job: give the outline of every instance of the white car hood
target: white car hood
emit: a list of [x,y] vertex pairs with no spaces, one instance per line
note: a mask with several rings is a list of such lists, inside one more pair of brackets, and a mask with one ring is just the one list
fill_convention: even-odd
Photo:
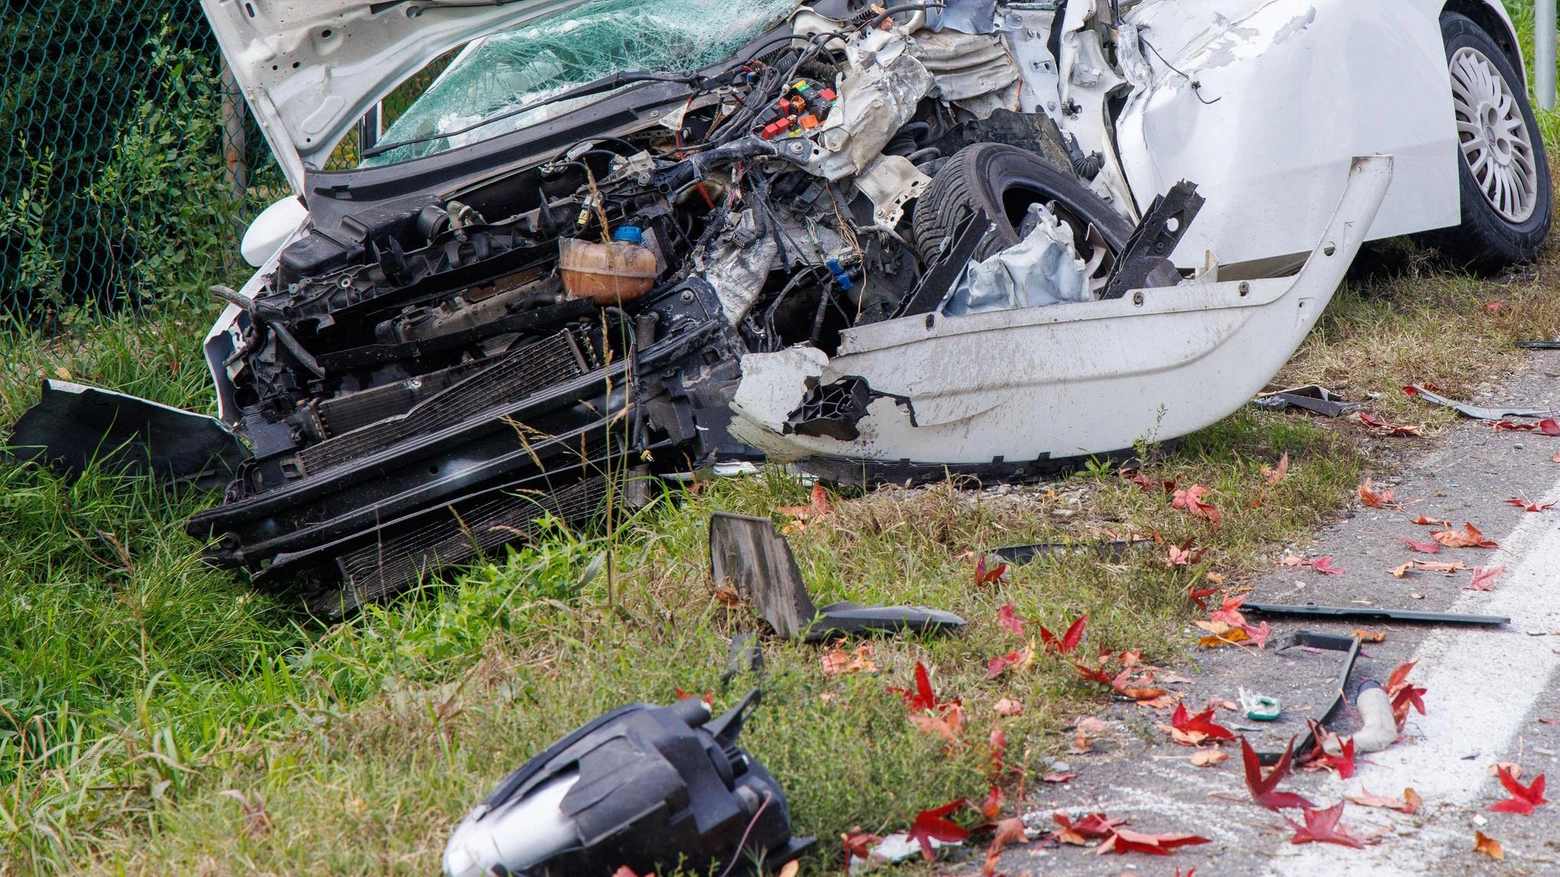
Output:
[[333,149],[367,111],[402,82],[447,51],[480,37],[581,5],[585,0],[467,0],[456,3],[416,0],[201,0],[228,64],[295,193],[302,196],[305,170],[323,168]]

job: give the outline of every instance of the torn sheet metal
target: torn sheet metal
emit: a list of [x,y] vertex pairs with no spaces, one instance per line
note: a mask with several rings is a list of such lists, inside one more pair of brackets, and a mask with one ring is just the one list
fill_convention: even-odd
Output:
[[982,261],[970,265],[943,312],[953,316],[1094,300],[1088,266],[1077,255],[1071,229],[1057,219],[1052,211],[1039,204],[1030,206],[1028,224],[1034,225],[1021,242]]
[[1344,401],[1326,388],[1316,385],[1307,385],[1260,395],[1251,402],[1252,406],[1260,410],[1280,412],[1295,408],[1330,417],[1337,417],[1364,408],[1362,404]]
[[1519,418],[1542,418],[1554,416],[1553,409],[1520,408],[1515,406],[1507,407],[1493,406],[1489,407],[1475,406],[1439,395],[1418,385],[1411,385],[1404,388],[1405,393],[1438,406],[1452,409],[1464,417],[1485,420],[1497,420],[1514,417]]
[[190,483],[202,490],[220,489],[230,482],[250,453],[227,426],[214,418],[195,414],[129,395],[51,378],[44,381],[41,399],[19,419],[5,454],[19,461],[36,461],[77,477],[93,463],[104,469],[153,474],[169,481]]

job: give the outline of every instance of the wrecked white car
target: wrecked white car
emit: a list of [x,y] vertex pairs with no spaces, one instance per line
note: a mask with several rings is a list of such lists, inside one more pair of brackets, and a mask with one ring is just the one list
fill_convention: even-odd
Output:
[[[886,9],[851,0],[516,0],[476,3],[429,0],[203,0],[232,69],[297,194],[260,217],[244,245],[259,271],[231,302],[206,343],[223,421],[248,441],[222,503],[190,522],[214,561],[249,570],[258,584],[298,590],[316,610],[334,614],[402,589],[427,571],[536,534],[541,517],[585,521],[608,502],[637,503],[654,478],[685,478],[741,461],[787,461],[840,482],[907,481],[964,472],[1005,480],[1039,476],[1077,459],[1186,435],[1236,411],[1281,367],[1323,311],[1362,242],[1424,232],[1460,262],[1495,267],[1531,257],[1549,229],[1551,186],[1510,23],[1498,2],[1261,0],[890,3]],[[321,171],[343,136],[406,78],[455,49],[460,54],[351,171]],[[53,388],[81,405],[85,389]]]

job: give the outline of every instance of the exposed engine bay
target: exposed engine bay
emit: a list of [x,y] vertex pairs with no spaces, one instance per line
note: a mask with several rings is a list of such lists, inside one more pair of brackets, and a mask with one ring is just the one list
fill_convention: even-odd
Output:
[[[225,364],[252,453],[220,505],[191,521],[192,534],[218,539],[211,558],[251,570],[259,582],[330,581],[310,602],[331,615],[400,589],[427,571],[535,534],[546,516],[577,524],[609,502],[642,502],[652,475],[688,477],[723,462],[763,458],[730,431],[742,356],[801,347],[832,356],[847,328],[953,306],[955,313],[1030,305],[966,277],[965,265],[1034,242],[1040,258],[995,269],[1024,295],[1081,301],[1105,295],[1129,227],[1080,181],[1065,179],[1072,202],[1012,198],[988,212],[957,166],[991,152],[1059,177],[1099,170],[1046,116],[1017,114],[1020,72],[998,35],[930,30],[920,9],[908,26],[868,8],[843,21],[804,11],[784,33],[719,69],[687,77],[687,93],[674,124],[655,122],[621,136],[587,137],[555,156],[453,197],[348,213],[336,230],[316,227],[288,246],[258,295],[220,292],[245,310],[246,324]],[[881,396],[865,380],[849,379],[814,387],[790,419],[795,433],[853,440],[867,405]],[[1159,283],[1181,278],[1159,258]],[[940,172],[957,184],[935,193]]]

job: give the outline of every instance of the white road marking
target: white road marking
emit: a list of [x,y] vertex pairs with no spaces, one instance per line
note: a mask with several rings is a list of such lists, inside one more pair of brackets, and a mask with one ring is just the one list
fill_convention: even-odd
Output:
[[[1307,877],[1324,874],[1369,873],[1376,877],[1423,874],[1446,854],[1470,850],[1473,828],[1468,821],[1477,809],[1504,796],[1487,771],[1491,763],[1506,759],[1528,713],[1560,668],[1560,655],[1555,654],[1557,636],[1530,636],[1527,631],[1560,631],[1560,530],[1552,513],[1528,513],[1501,545],[1510,553],[1492,552],[1487,564],[1506,562],[1507,569],[1489,592],[1465,591],[1449,611],[1511,616],[1511,623],[1506,629],[1442,629],[1428,636],[1413,657],[1420,662],[1409,679],[1427,688],[1427,716],[1412,715],[1407,731],[1418,739],[1370,756],[1351,781],[1329,784],[1327,803],[1364,788],[1381,795],[1401,795],[1404,787],[1413,787],[1424,798],[1423,824],[1410,843],[1389,837],[1363,851],[1332,845],[1283,846],[1271,866],[1274,874]],[[1384,812],[1349,806],[1343,823],[1357,829]],[[1560,502],[1560,485],[1557,481],[1543,502]]]

